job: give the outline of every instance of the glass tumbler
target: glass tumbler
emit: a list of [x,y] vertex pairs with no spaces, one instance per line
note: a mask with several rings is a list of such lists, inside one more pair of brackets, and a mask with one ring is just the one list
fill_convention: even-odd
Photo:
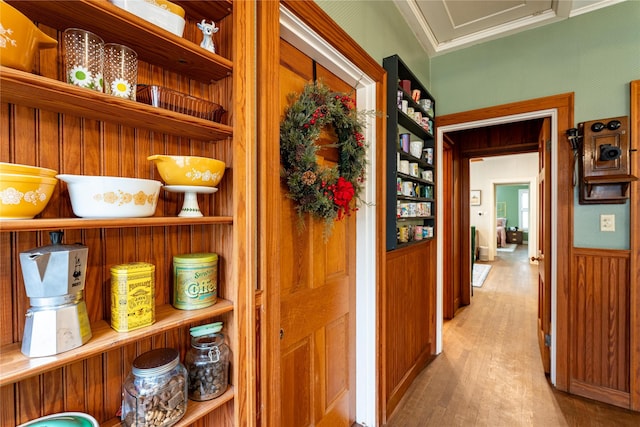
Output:
[[105,93],[134,101],[136,100],[137,66],[137,55],[135,51],[128,47],[120,44],[112,43],[107,43],[105,47],[104,73],[105,77]]
[[103,73],[104,51],[104,41],[98,36],[88,31],[75,28],[69,28],[64,31],[65,67],[67,82],[74,85],[91,89],[99,92],[103,92]]

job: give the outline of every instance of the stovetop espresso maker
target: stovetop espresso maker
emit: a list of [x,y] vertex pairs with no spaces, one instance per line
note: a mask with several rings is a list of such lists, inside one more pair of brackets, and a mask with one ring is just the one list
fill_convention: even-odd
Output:
[[20,253],[20,260],[25,287],[31,306],[27,311],[21,351],[27,356],[32,357],[48,356],[64,352],[80,346],[87,342],[92,336],[85,302],[83,296],[88,251],[87,247],[79,244],[67,245],[62,244],[63,231],[50,232],[51,245],[36,248]]

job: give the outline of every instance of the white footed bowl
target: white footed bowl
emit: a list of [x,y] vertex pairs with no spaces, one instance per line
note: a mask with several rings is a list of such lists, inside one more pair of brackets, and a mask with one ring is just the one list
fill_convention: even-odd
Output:
[[76,216],[86,218],[125,218],[154,216],[162,182],[154,180],[105,176],[90,176],[61,174],[56,177],[67,184],[73,211]]

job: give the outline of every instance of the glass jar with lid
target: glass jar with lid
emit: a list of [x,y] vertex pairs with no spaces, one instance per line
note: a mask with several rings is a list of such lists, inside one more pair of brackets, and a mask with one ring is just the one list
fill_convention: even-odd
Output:
[[188,372],[188,395],[191,400],[202,401],[213,399],[223,394],[228,386],[228,376],[230,351],[228,346],[225,342],[225,336],[221,333],[222,327],[222,321],[196,327],[190,329],[191,339],[191,347],[186,354],[185,362]]
[[153,426],[167,427],[172,425],[181,419],[186,412],[187,402],[187,370],[180,362],[179,353],[176,349],[168,348],[160,348],[143,353],[134,360],[131,372],[124,383],[123,400],[121,419],[124,425],[140,427]]

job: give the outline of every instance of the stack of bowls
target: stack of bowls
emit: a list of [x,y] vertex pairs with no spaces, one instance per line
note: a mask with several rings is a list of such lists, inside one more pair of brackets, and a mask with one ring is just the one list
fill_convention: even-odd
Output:
[[55,176],[58,172],[50,169],[26,165],[0,162],[0,219],[30,219],[41,213],[48,203],[50,199],[57,182]]

